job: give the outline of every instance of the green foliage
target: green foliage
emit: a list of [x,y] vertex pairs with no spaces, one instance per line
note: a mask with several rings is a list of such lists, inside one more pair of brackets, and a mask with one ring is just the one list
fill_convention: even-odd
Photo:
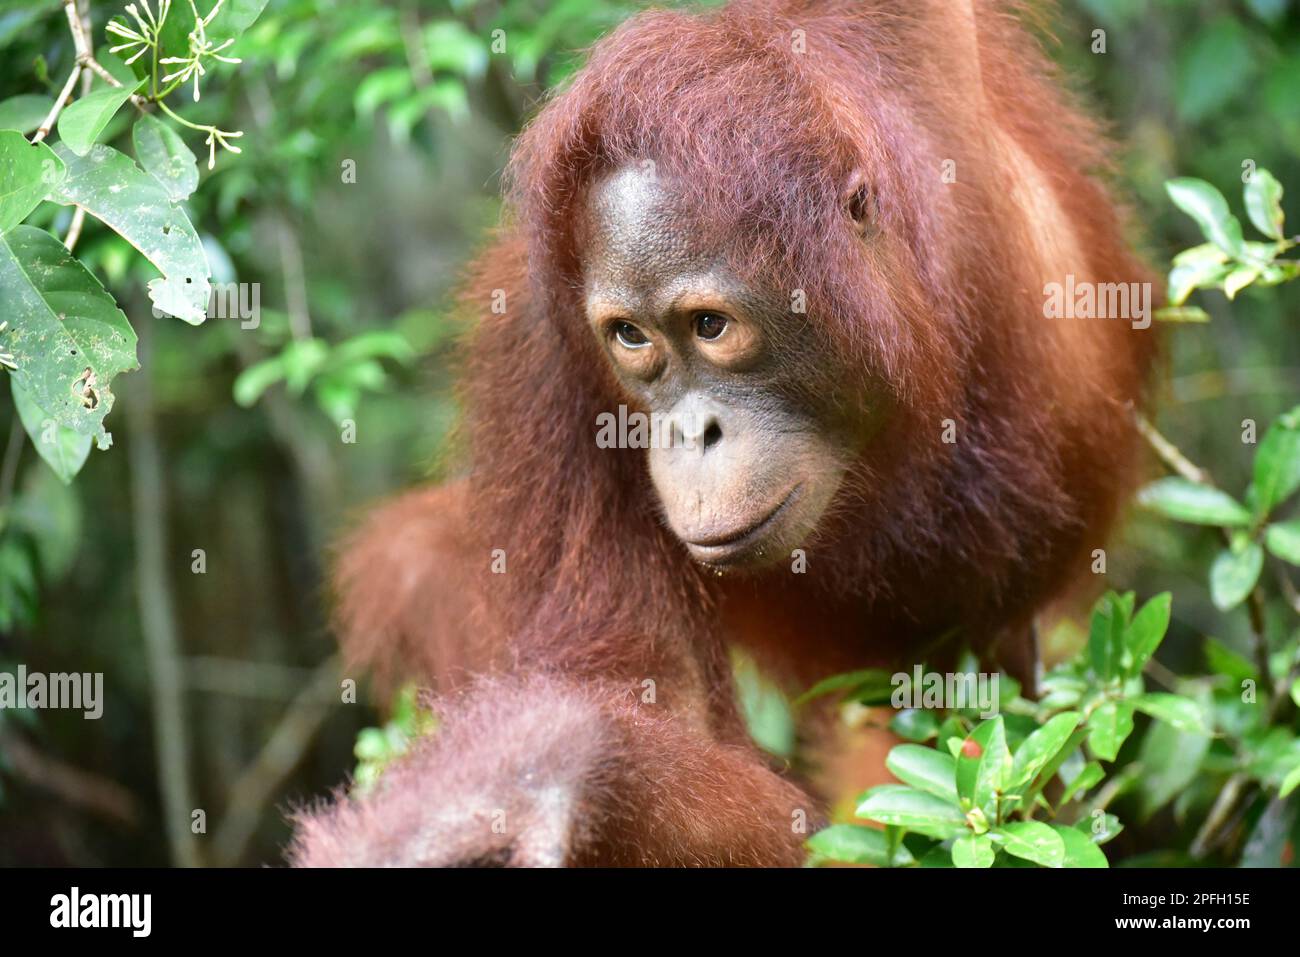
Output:
[[408,685],[397,694],[392,705],[390,719],[381,727],[368,727],[359,731],[354,747],[354,754],[358,762],[354,772],[352,791],[354,795],[362,795],[373,789],[385,769],[395,760],[408,752],[418,738],[434,732],[438,723],[433,713],[419,704],[417,688]]
[[1245,241],[1240,221],[1230,211],[1226,199],[1212,184],[1200,179],[1187,177],[1170,180],[1165,187],[1175,205],[1193,219],[1208,242],[1176,254],[1168,279],[1168,309],[1157,311],[1158,319],[1176,321],[1203,321],[1209,317],[1201,309],[1184,305],[1192,290],[1218,288],[1231,300],[1248,285],[1272,286],[1300,277],[1300,262],[1282,258],[1299,240],[1284,236],[1284,216],[1281,204],[1283,187],[1269,171],[1261,168],[1250,173],[1244,188],[1244,204],[1251,223],[1272,242]]

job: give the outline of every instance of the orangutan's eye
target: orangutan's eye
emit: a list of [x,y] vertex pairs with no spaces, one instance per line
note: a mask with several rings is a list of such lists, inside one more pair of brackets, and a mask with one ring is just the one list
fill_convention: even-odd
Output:
[[711,341],[721,336],[728,326],[728,318],[720,313],[708,312],[701,312],[695,316],[695,329],[697,336],[701,339]]
[[650,345],[650,341],[641,330],[630,322],[621,320],[614,323],[613,327],[615,336],[622,346],[629,349],[638,349]]

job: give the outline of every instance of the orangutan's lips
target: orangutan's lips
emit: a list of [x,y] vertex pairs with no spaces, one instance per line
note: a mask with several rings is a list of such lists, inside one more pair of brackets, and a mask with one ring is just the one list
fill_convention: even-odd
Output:
[[724,560],[746,550],[748,546],[761,539],[768,529],[775,524],[780,515],[795,501],[801,488],[801,484],[797,484],[781,501],[761,519],[748,527],[692,540],[685,541],[697,558],[706,561],[715,561]]

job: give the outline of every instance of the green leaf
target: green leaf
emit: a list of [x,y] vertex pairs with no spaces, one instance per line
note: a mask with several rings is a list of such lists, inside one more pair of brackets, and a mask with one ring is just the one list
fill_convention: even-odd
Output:
[[237,38],[249,29],[260,16],[270,0],[227,0],[210,28],[210,34],[226,39]]
[[1124,701],[1105,701],[1088,718],[1089,738],[1089,745],[1093,753],[1102,760],[1113,761],[1117,756],[1121,746],[1133,730],[1133,717],[1134,709],[1131,703]]
[[938,719],[933,712],[921,709],[903,709],[889,723],[889,730],[903,739],[914,742],[925,742],[937,736],[939,724]]
[[892,673],[879,669],[867,669],[858,671],[834,675],[820,681],[797,698],[794,703],[797,706],[832,693],[867,687],[884,690],[892,688]]
[[1243,244],[1244,240],[1240,223],[1230,212],[1226,201],[1220,192],[1208,182],[1195,178],[1186,177],[1169,180],[1165,183],[1166,191],[1176,206],[1192,218],[1197,224],[1205,238],[1233,257],[1239,257],[1244,250]]
[[1233,268],[1223,280],[1223,291],[1229,300],[1234,300],[1237,293],[1255,282],[1261,274],[1262,267],[1254,265]]
[[198,185],[199,174],[195,157],[177,132],[164,122],[149,114],[143,114],[136,120],[132,134],[134,151],[140,166],[163,186],[170,200],[178,202],[188,198]]
[[26,134],[34,132],[48,114],[53,105],[53,98],[35,94],[23,94],[0,101],[0,130],[13,130]]
[[412,90],[413,81],[409,66],[401,65],[371,71],[357,86],[353,99],[353,108],[359,116],[368,119],[384,104],[407,94]]
[[447,71],[469,79],[482,76],[486,69],[489,57],[488,49],[483,39],[456,20],[447,19],[433,22],[426,27],[424,39],[428,65],[433,71]]
[[1127,672],[1130,677],[1138,675],[1164,639],[1170,622],[1172,597],[1171,593],[1166,592],[1155,596],[1143,605],[1126,630],[1124,640],[1128,656]]
[[1065,712],[1052,718],[1041,727],[1028,736],[1015,752],[1010,787],[1014,791],[1034,780],[1038,774],[1067,745],[1082,716],[1077,712]]
[[1086,764],[1066,785],[1057,802],[1058,807],[1063,806],[1076,797],[1083,794],[1102,781],[1105,776],[1105,772],[1099,763],[1094,761]]
[[283,361],[280,356],[275,356],[256,363],[246,368],[237,376],[233,385],[233,396],[237,404],[243,407],[251,407],[269,387],[284,379],[285,373]]
[[19,384],[17,379],[11,378],[11,390],[18,416],[41,458],[52,468],[57,476],[66,484],[78,473],[88,457],[93,438],[56,423],[49,413],[39,407]]
[[1210,569],[1210,586],[1212,602],[1222,611],[1228,611],[1240,604],[1250,593],[1257,582],[1263,567],[1264,555],[1262,547],[1257,542],[1247,541],[1237,547],[1221,550]]
[[933,795],[902,785],[883,785],[872,789],[865,794],[856,811],[858,817],[905,828],[912,831],[944,840],[965,830],[965,818],[958,807]]
[[1287,797],[1300,786],[1300,765],[1298,765],[1286,775],[1282,781],[1279,790],[1279,797],[1283,799]]
[[1108,594],[1098,601],[1091,617],[1088,647],[1089,661],[1093,672],[1104,682],[1115,676],[1118,672],[1124,650],[1124,636],[1127,623],[1125,613],[1116,595]]
[[992,817],[994,793],[1004,791],[1011,768],[1011,756],[1007,746],[1004,719],[999,715],[977,725],[965,739],[957,755],[956,782],[960,798]]
[[1164,722],[1180,730],[1192,733],[1209,734],[1210,730],[1205,723],[1200,705],[1195,701],[1182,695],[1152,692],[1141,694],[1129,699],[1136,709],[1156,719]]
[[966,834],[957,838],[953,845],[951,854],[954,866],[958,868],[988,868],[992,866],[995,858],[995,852],[991,838],[987,835]]
[[1255,457],[1253,484],[1255,492],[1255,504],[1259,515],[1266,515],[1300,488],[1300,407],[1296,407],[1281,416],[1271,424],[1261,441]]
[[1158,309],[1154,312],[1155,321],[1174,323],[1208,323],[1212,317],[1203,309],[1196,306],[1171,306]]
[[849,824],[836,824],[828,827],[813,835],[807,842],[808,849],[823,858],[843,863],[872,865],[879,867],[900,867],[913,865],[915,860],[910,851],[902,845],[895,848],[891,860],[889,843],[885,833],[879,829]]
[[955,804],[958,800],[955,779],[957,762],[949,755],[926,746],[915,744],[905,744],[894,747],[886,758],[886,766],[895,776],[905,783]]
[[1296,565],[1300,565],[1300,519],[1294,519],[1289,521],[1270,525],[1265,531],[1265,544],[1269,551],[1279,558]]
[[1178,477],[1167,477],[1148,484],[1138,494],[1138,503],[1169,518],[1195,524],[1233,527],[1248,525],[1251,519],[1250,512],[1230,496],[1220,490]]
[[4,233],[21,223],[65,176],[65,164],[43,143],[33,145],[19,132],[0,129],[0,233]]
[[1008,854],[1047,867],[1063,867],[1065,859],[1065,847],[1063,839],[1055,830],[1046,824],[1036,821],[1011,822],[993,832],[994,839]]
[[110,384],[116,374],[139,367],[135,355],[136,335],[110,295],[55,237],[35,227],[19,226],[0,237],[0,301],[5,302],[5,316],[11,325],[0,340],[13,356],[17,367],[12,376],[37,407],[47,412],[54,421],[79,433],[98,437],[102,448],[108,446],[102,422],[114,403]]
[[66,107],[60,114],[57,125],[62,144],[79,156],[85,155],[117,111],[141,85],[142,79],[133,86],[110,87],[93,92]]
[[1063,843],[1064,851],[1062,866],[1068,868],[1108,868],[1109,864],[1104,853],[1087,835],[1072,827],[1055,824],[1050,826],[1060,837]]
[[61,148],[57,151],[68,167],[68,176],[52,195],[56,202],[81,206],[135,246],[163,275],[148,284],[149,295],[158,311],[197,325],[204,321],[211,291],[210,272],[203,246],[186,214],[171,202],[164,188],[123,154],[106,146],[96,145],[80,158]]
[[[1138,758],[1142,773],[1136,779],[1140,812],[1145,820],[1188,788],[1196,776],[1212,741],[1206,728],[1202,727],[1201,706],[1198,702],[1191,702],[1196,709],[1193,730],[1185,730],[1190,723],[1160,720],[1150,726],[1142,742]],[[1207,689],[1200,692],[1207,706],[1212,702]],[[1162,718],[1151,710],[1143,709],[1154,717]]]
[[1284,218],[1281,202],[1283,187],[1279,182],[1268,170],[1256,168],[1244,189],[1244,203],[1250,221],[1261,233],[1274,239],[1280,240],[1284,238]]

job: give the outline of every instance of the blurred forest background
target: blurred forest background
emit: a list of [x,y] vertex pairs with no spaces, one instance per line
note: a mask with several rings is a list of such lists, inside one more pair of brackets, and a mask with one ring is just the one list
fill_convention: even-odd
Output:
[[[117,379],[111,451],[94,451],[73,484],[63,486],[25,440],[7,395],[0,403],[0,670],[104,671],[106,706],[98,722],[69,711],[0,713],[0,865],[276,864],[286,837],[285,807],[325,793],[353,768],[358,730],[386,719],[374,702],[339,707],[325,576],[331,541],[376,498],[436,476],[455,409],[449,390],[449,290],[499,212],[498,181],[512,138],[548,91],[564,83],[588,45],[641,6],[608,0],[274,0],[230,51],[243,62],[210,71],[199,103],[176,99],[188,119],[243,132],[240,154],[221,152],[208,172],[201,135],[186,135],[203,171],[188,207],[217,280],[260,284],[261,326],[215,319],[195,328],[169,318],[152,322],[142,286],[156,273],[116,234],[88,219],[76,253],[116,297],[139,335],[142,369]],[[1295,223],[1300,211],[1300,3],[1295,0],[1064,0],[1051,18],[1050,48],[1076,90],[1114,128],[1117,174],[1136,211],[1137,243],[1161,271],[1175,252],[1200,242],[1195,225],[1169,203],[1162,184],[1174,175],[1208,179],[1239,209],[1243,161],[1270,169],[1291,191],[1285,203]],[[1226,488],[1241,487],[1251,466],[1241,447],[1241,419],[1269,422],[1300,397],[1297,286],[1226,298],[1217,292],[1198,297],[1215,322],[1173,331],[1160,427]],[[1135,513],[1110,561],[1110,581],[1142,595],[1173,591],[1173,625],[1161,657],[1170,668],[1197,668],[1201,635],[1244,649],[1246,616],[1216,611],[1203,583],[1214,538]],[[72,39],[57,0],[0,0],[0,129],[14,122],[3,111],[54,99],[72,61]],[[170,841],[161,820],[163,779],[206,811],[206,833]],[[81,2],[96,49],[109,45],[103,26],[123,9],[115,0]],[[167,733],[173,750],[160,762],[153,710],[173,692],[182,717]],[[71,208],[45,203],[30,221],[64,236]],[[355,443],[340,440],[340,420],[355,419]],[[104,134],[103,143],[126,130],[127,109]],[[1095,29],[1105,30],[1105,54],[1092,52]],[[504,30],[505,52],[493,52],[493,30]],[[203,549],[206,571],[194,574],[194,549]]]

